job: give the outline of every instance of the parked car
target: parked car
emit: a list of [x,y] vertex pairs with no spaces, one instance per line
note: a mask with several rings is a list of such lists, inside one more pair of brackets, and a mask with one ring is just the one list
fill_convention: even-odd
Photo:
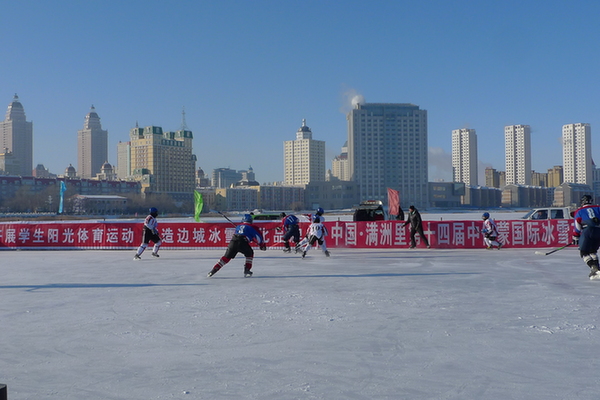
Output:
[[264,214],[258,214],[253,216],[253,220],[256,221],[270,221],[281,220],[280,214],[270,214],[266,213]]
[[560,219],[569,219],[573,217],[573,213],[571,211],[569,207],[545,207],[541,208],[536,208],[530,211],[522,217],[522,219],[533,220]]
[[376,200],[369,200],[360,203],[360,205],[356,207],[353,216],[353,221],[370,221],[385,220],[385,212],[383,208],[383,202]]

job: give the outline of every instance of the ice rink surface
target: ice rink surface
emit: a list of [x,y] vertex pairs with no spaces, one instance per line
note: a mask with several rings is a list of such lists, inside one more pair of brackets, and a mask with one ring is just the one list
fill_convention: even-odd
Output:
[[313,249],[305,259],[276,250],[256,251],[253,278],[243,278],[243,256],[233,260],[211,279],[205,277],[224,250],[170,250],[163,248],[160,259],[153,259],[147,249],[141,261],[132,261],[134,251],[5,251],[1,253],[0,310],[0,383],[8,384],[8,400],[212,399],[328,399],[488,399],[597,399],[600,393],[599,358],[600,281],[591,281],[576,249],[568,248],[548,256],[535,255],[535,249],[469,250],[366,250],[332,249],[330,259]]

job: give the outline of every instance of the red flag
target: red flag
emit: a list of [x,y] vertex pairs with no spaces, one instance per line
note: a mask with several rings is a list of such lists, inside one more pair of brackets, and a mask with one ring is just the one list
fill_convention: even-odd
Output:
[[399,191],[389,188],[387,189],[388,193],[388,214],[391,215],[399,215],[400,204]]

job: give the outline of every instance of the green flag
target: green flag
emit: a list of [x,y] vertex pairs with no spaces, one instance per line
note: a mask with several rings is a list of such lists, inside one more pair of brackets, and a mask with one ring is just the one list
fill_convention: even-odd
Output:
[[199,223],[200,217],[199,219],[203,206],[203,200],[202,195],[198,191],[194,191],[195,214],[195,221]]

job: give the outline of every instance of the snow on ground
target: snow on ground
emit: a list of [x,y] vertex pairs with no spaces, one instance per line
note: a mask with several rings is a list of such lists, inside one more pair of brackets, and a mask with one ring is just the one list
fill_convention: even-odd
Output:
[[598,351],[600,308],[600,281],[590,281],[576,250],[569,248],[547,256],[536,255],[534,249],[470,250],[366,250],[332,249],[331,259],[314,249],[305,259],[276,250],[257,251],[253,278],[243,278],[242,256],[235,259],[211,279],[205,277],[223,250],[165,250],[154,260],[147,250],[142,261],[132,261],[133,251],[2,251],[0,293],[0,383],[8,384],[8,400],[213,399],[351,399],[358,400],[385,399],[597,399],[600,388]]

